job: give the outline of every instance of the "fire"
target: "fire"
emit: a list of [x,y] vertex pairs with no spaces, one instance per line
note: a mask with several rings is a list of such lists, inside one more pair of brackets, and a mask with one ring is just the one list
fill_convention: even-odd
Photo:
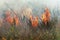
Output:
[[8,23],[13,24],[13,19],[10,15],[10,11],[6,11],[6,19],[5,19]]
[[11,24],[13,24],[13,18],[9,16],[9,17],[6,18],[6,21]]
[[31,15],[30,17],[31,23],[33,27],[37,27],[38,25],[38,17],[34,17],[34,19]]
[[44,14],[43,13],[41,18],[44,23],[47,24],[47,23],[50,19],[50,13],[48,9],[49,8],[46,8]]
[[17,25],[19,24],[19,20],[17,16],[15,14],[14,18],[16,26]]
[[14,22],[16,26],[17,25],[19,24],[19,20],[17,16],[15,14],[13,18],[12,16],[11,18],[10,11],[7,11],[6,14],[6,21],[11,24],[14,24]]
[[11,24],[14,24],[14,22],[16,26],[17,25],[19,24],[19,20],[17,16],[14,16],[14,18],[9,16],[6,18],[6,21]]

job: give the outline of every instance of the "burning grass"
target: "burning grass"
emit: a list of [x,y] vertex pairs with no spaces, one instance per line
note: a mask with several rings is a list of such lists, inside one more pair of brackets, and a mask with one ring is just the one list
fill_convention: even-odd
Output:
[[[24,15],[24,19],[27,19],[27,20],[25,20],[25,22],[23,22],[21,20],[19,20],[19,17],[15,14],[12,18],[10,14],[11,14],[10,11],[9,12],[6,12],[6,14],[5,13],[6,17],[4,18],[5,19],[4,22],[5,24],[2,25],[7,26],[7,30],[6,27],[3,27],[3,26],[1,27],[3,31],[1,32],[2,35],[0,35],[0,38],[1,40],[57,40],[57,38],[56,38],[56,23],[57,23],[57,20],[55,16],[54,17],[51,17],[51,13],[50,13],[48,8],[45,9],[45,11],[40,18],[38,16],[29,15],[29,17],[26,17],[27,15]],[[8,25],[10,25],[9,27]],[[31,13],[29,12],[29,13]],[[39,19],[41,19],[39,20]],[[42,20],[40,21],[40,20]],[[9,24],[7,25],[7,24]],[[21,24],[20,24],[21,23]]]

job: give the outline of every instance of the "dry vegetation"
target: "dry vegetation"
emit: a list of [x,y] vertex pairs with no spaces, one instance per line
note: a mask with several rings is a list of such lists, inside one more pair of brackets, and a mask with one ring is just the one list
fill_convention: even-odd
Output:
[[[33,12],[31,8],[26,8],[26,9],[21,10],[21,12],[20,12],[21,14],[19,15],[19,14],[17,14],[18,12],[15,11],[11,9],[8,9],[8,10],[4,10],[5,12],[4,12],[3,17],[1,18],[2,20],[0,21],[0,40],[57,40],[57,35],[59,31],[58,29],[59,29],[59,22],[58,25],[56,26],[57,22],[58,22],[58,17],[56,15],[53,15],[53,16],[51,15],[52,14],[48,8],[47,9],[44,9],[45,11],[43,12],[43,14],[41,14],[41,15],[39,14],[40,16],[34,15]],[[57,27],[58,26],[58,27]],[[57,32],[56,32],[57,31]],[[56,33],[57,33],[57,34]]]

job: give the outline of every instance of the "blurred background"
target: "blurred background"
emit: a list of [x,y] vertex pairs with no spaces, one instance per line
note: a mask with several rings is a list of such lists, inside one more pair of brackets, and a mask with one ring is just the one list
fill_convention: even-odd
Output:
[[[60,40],[60,0],[0,0],[0,32],[1,32],[1,34],[0,35],[2,34],[3,36],[5,36],[3,35],[5,33],[5,31],[8,31],[9,30],[9,26],[12,26],[10,24],[5,21],[5,18],[6,18],[6,11],[8,11],[7,15],[10,15],[11,17],[16,17],[17,21],[19,17],[19,22],[21,22],[21,23],[19,23],[18,30],[22,30],[20,31],[21,35],[24,35],[22,33],[24,33],[23,30],[25,31],[25,29],[29,31],[29,29],[27,29],[28,27],[25,27],[25,26],[29,26],[27,25],[26,20],[27,20],[27,23],[30,15],[33,15],[33,16],[38,16],[38,17],[41,17],[42,14],[44,13],[45,8],[48,8],[51,14],[51,17],[57,16],[57,20],[58,20],[57,24],[56,24],[56,33],[57,33],[57,38],[58,38],[58,40]],[[28,32],[26,32],[26,35],[28,34]],[[24,19],[24,15],[26,18]],[[24,28],[22,28],[22,26],[24,26]],[[7,25],[10,25],[7,27]],[[9,13],[9,12],[11,12]],[[2,33],[4,33],[2,34]],[[17,17],[16,16],[17,16]],[[27,19],[28,18],[28,19]],[[41,20],[40,20],[41,21]],[[4,22],[3,22],[4,21]],[[12,21],[11,21],[12,22]],[[18,22],[17,22],[18,23]],[[21,27],[20,27],[21,26]],[[19,28],[20,27],[20,28]],[[22,29],[21,28],[22,28]]]

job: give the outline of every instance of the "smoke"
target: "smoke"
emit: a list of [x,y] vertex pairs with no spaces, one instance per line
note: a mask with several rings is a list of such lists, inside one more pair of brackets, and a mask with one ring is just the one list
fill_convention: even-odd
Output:
[[[15,11],[16,11],[18,15],[21,16],[22,15],[22,11],[26,10],[26,9],[30,8],[32,10],[33,15],[38,16],[41,15],[41,13],[43,13],[44,12],[44,8],[47,7],[50,9],[50,11],[53,11],[53,10],[55,11],[55,10],[58,10],[59,8],[60,1],[59,0],[19,0],[17,1],[17,0],[0,0],[0,18],[2,16],[2,14],[4,14],[4,11],[10,9],[10,8]],[[58,15],[59,13],[57,14],[56,12],[58,11],[55,12],[56,14]],[[26,13],[27,15],[28,13]],[[7,5],[6,4],[7,4]],[[58,8],[58,9],[57,8]],[[52,12],[53,13],[53,12]],[[54,14],[53,15],[54,15]],[[60,15],[59,16],[60,16]]]

